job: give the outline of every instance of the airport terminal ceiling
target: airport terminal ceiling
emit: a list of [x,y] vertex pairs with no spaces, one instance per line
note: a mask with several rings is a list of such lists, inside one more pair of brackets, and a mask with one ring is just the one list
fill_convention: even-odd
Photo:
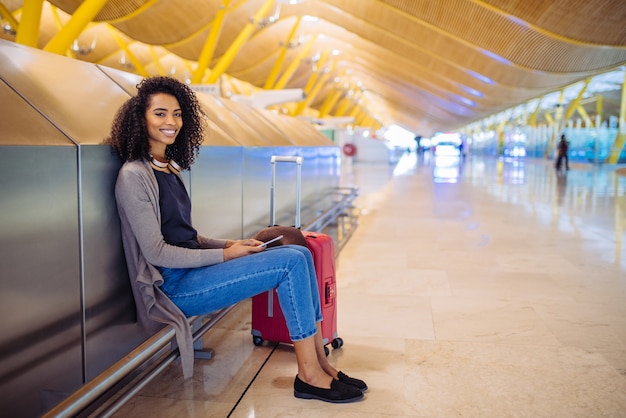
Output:
[[[353,117],[358,125],[376,128],[395,123],[421,136],[456,128],[611,70],[623,71],[626,58],[626,3],[622,0],[438,0],[178,0],[142,1],[120,0],[54,0],[49,2],[0,0],[3,30],[0,37],[83,60],[144,75],[169,74],[196,84],[215,84],[223,95],[256,93],[261,89],[304,89],[307,94],[305,101],[280,105],[280,111],[294,115],[314,118]],[[619,115],[623,78],[602,93],[604,112]],[[32,23],[38,3],[42,6],[37,29]],[[595,114],[596,104],[590,99],[588,113]]]

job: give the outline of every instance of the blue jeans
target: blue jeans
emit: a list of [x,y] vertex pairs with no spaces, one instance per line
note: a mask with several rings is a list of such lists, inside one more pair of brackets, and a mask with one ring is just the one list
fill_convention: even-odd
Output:
[[280,305],[285,317],[291,340],[296,342],[316,334],[316,323],[322,320],[318,287],[312,256],[308,248],[296,245],[286,245],[266,249],[261,252],[238,258],[214,265],[196,268],[159,268],[164,280],[161,290],[188,316],[207,314],[269,290],[276,288]]

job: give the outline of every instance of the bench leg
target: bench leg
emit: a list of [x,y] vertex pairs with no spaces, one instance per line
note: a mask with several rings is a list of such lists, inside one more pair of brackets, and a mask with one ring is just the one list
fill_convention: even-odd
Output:
[[[202,338],[200,338],[194,342],[194,358],[199,359],[209,360],[213,358],[215,354],[214,349],[210,348],[204,348]],[[192,325],[192,333],[198,330],[202,324],[202,320],[196,320]]]
[[202,346],[202,342],[201,340],[197,340],[194,344],[194,358],[199,359],[209,360],[213,358],[215,354],[215,353],[214,349],[210,348],[203,348]]

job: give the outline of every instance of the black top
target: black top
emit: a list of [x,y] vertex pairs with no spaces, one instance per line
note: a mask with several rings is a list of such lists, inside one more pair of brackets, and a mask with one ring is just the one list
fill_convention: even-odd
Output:
[[191,219],[191,201],[183,183],[177,175],[153,169],[158,183],[160,196],[159,203],[161,214],[161,230],[165,241],[169,244],[192,249],[200,248],[197,239],[197,230],[192,226]]

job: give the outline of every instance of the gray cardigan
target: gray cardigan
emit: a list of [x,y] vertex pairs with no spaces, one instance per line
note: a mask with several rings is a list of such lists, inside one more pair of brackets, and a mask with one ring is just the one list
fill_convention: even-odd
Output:
[[161,328],[163,324],[171,324],[176,332],[176,339],[181,355],[181,361],[185,380],[193,375],[194,350],[191,330],[186,317],[180,310],[160,289],[163,279],[156,266],[179,268],[190,268],[210,265],[223,262],[223,248],[228,240],[222,239],[213,239],[198,235],[198,241],[204,249],[189,249],[170,245],[165,242],[161,233],[161,216],[159,206],[159,190],[157,180],[148,162],[144,161],[132,161],[124,164],[119,172],[115,188],[115,194],[121,225],[122,238],[131,285],[136,305],[138,321],[141,326],[152,333]]

